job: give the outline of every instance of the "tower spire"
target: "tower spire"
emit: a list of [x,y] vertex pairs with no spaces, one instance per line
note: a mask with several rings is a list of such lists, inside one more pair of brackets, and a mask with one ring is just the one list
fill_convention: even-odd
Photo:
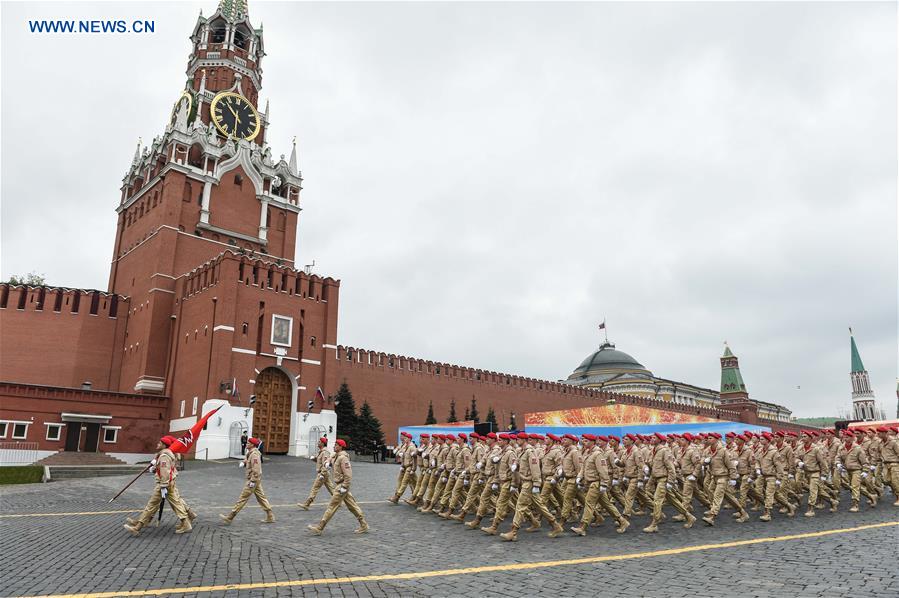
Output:
[[721,365],[721,382],[720,391],[722,401],[744,399],[748,398],[748,392],[740,371],[738,359],[725,340],[725,347],[723,355],[720,359]]
[[871,421],[877,419],[875,411],[875,398],[868,373],[865,369],[858,350],[851,327],[849,327],[851,367],[850,376],[852,388],[853,417],[857,420]]
[[292,141],[292,150],[289,162],[289,169],[290,173],[296,176],[298,172],[297,159],[296,140],[295,136]]

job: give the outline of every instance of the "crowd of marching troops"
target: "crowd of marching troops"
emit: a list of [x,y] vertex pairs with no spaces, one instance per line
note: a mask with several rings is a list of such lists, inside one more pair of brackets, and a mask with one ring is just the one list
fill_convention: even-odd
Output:
[[[813,517],[819,509],[838,511],[842,489],[849,489],[850,512],[859,512],[862,496],[874,508],[889,487],[899,507],[899,427],[838,432],[829,430],[795,432],[729,433],[723,438],[718,433],[630,435],[623,436],[518,433],[422,434],[418,446],[407,432],[395,452],[401,466],[395,492],[388,500],[397,505],[408,490],[411,495],[404,503],[495,536],[506,517],[512,514],[511,529],[499,535],[506,541],[516,541],[522,524],[529,524],[525,531],[540,531],[544,519],[550,526],[549,537],[559,537],[571,521],[570,532],[581,536],[608,517],[616,522],[616,532],[625,533],[633,516],[648,515],[652,518],[643,531],[654,534],[666,517],[662,507],[670,504],[678,513],[671,519],[690,529],[696,522],[695,502],[705,506],[701,521],[713,527],[723,508],[730,508],[737,523],[749,521],[749,511],[761,512],[760,521],[771,521],[774,509],[790,518],[805,502],[805,517]],[[370,531],[361,508],[350,491],[353,474],[344,439],[338,439],[331,454],[326,437],[320,440],[315,476],[308,498],[296,506],[307,511],[323,486],[332,496],[320,522],[306,527],[318,536],[342,505],[360,522],[355,534]],[[164,435],[157,445],[158,453],[148,469],[154,474],[154,492],[137,519],[128,518],[124,529],[138,536],[167,501],[179,520],[175,533],[190,533],[196,515],[178,491],[174,437]],[[265,513],[264,523],[274,523],[274,514],[262,487],[262,461],[258,438],[249,438],[249,447],[241,466],[246,467],[246,482],[231,512],[219,516],[229,525],[253,495]]]
[[421,434],[418,446],[406,432],[395,452],[401,466],[394,495],[387,500],[396,505],[409,490],[405,504],[495,536],[504,520],[512,513],[511,529],[499,537],[514,542],[523,523],[529,532],[540,530],[544,519],[550,526],[549,537],[558,537],[570,521],[570,532],[585,537],[589,528],[609,517],[616,522],[616,532],[625,533],[633,516],[649,515],[651,519],[643,532],[655,533],[666,516],[662,509],[667,503],[678,512],[672,519],[690,529],[698,519],[693,507],[697,502],[705,508],[701,518],[706,525],[714,526],[723,508],[731,508],[733,518],[742,524],[750,519],[749,511],[760,512],[759,521],[771,522],[774,510],[792,518],[804,502],[806,518],[823,509],[838,511],[842,489],[849,489],[850,512],[859,512],[862,495],[873,508],[889,486],[899,507],[899,427],[837,432],[833,430],[790,432],[699,433],[610,436],[586,434],[580,436],[526,433]]

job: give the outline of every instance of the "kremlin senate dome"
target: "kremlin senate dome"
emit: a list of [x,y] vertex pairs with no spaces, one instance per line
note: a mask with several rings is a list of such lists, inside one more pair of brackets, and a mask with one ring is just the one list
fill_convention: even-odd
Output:
[[570,383],[581,385],[587,385],[604,383],[619,378],[652,380],[654,375],[630,355],[616,349],[614,344],[606,341],[593,353],[582,362],[566,380]]

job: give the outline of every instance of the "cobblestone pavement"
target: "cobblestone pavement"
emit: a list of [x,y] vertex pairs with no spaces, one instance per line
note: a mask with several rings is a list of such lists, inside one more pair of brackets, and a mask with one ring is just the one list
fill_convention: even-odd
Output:
[[[889,493],[877,508],[849,514],[845,499],[838,514],[821,513],[815,518],[775,516],[774,522],[737,524],[725,512],[714,529],[699,524],[690,531],[669,522],[656,534],[639,533],[647,518],[635,517],[630,530],[619,537],[609,521],[582,538],[571,535],[554,540],[540,534],[521,534],[518,543],[509,543],[385,500],[393,492],[398,466],[354,463],[353,493],[361,503],[373,530],[368,535],[354,536],[355,519],[342,508],[320,538],[308,535],[305,525],[317,522],[328,494],[325,490],[309,513],[293,506],[307,495],[314,468],[309,460],[275,457],[265,463],[264,484],[278,521],[270,526],[261,524],[259,507],[246,508],[230,526],[221,525],[217,514],[226,512],[241,490],[244,472],[235,463],[190,463],[178,480],[182,494],[200,515],[192,534],[174,535],[175,517],[167,507],[160,528],[148,528],[136,539],[121,528],[129,509],[141,509],[152,486],[146,475],[113,504],[106,502],[130,478],[115,477],[7,487],[0,490],[0,559],[2,596],[148,591],[142,595],[157,595],[162,588],[169,595],[210,596],[469,596],[489,590],[491,596],[533,595],[544,592],[569,596],[688,596],[899,597],[899,524],[899,511]],[[230,584],[262,584],[255,587],[225,588]],[[593,559],[589,562],[559,563],[575,559]],[[353,582],[334,578],[364,577]],[[756,539],[764,541],[731,545]]]

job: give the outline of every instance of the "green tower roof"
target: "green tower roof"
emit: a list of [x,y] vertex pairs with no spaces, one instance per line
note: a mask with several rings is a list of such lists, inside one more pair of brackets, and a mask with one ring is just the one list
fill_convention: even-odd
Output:
[[748,392],[747,390],[740,371],[736,356],[730,350],[729,346],[725,345],[725,350],[722,360],[725,358],[733,358],[733,366],[726,366],[722,364],[721,375],[721,382],[720,393]]
[[866,371],[862,361],[850,328],[851,361],[851,372],[861,372]]

